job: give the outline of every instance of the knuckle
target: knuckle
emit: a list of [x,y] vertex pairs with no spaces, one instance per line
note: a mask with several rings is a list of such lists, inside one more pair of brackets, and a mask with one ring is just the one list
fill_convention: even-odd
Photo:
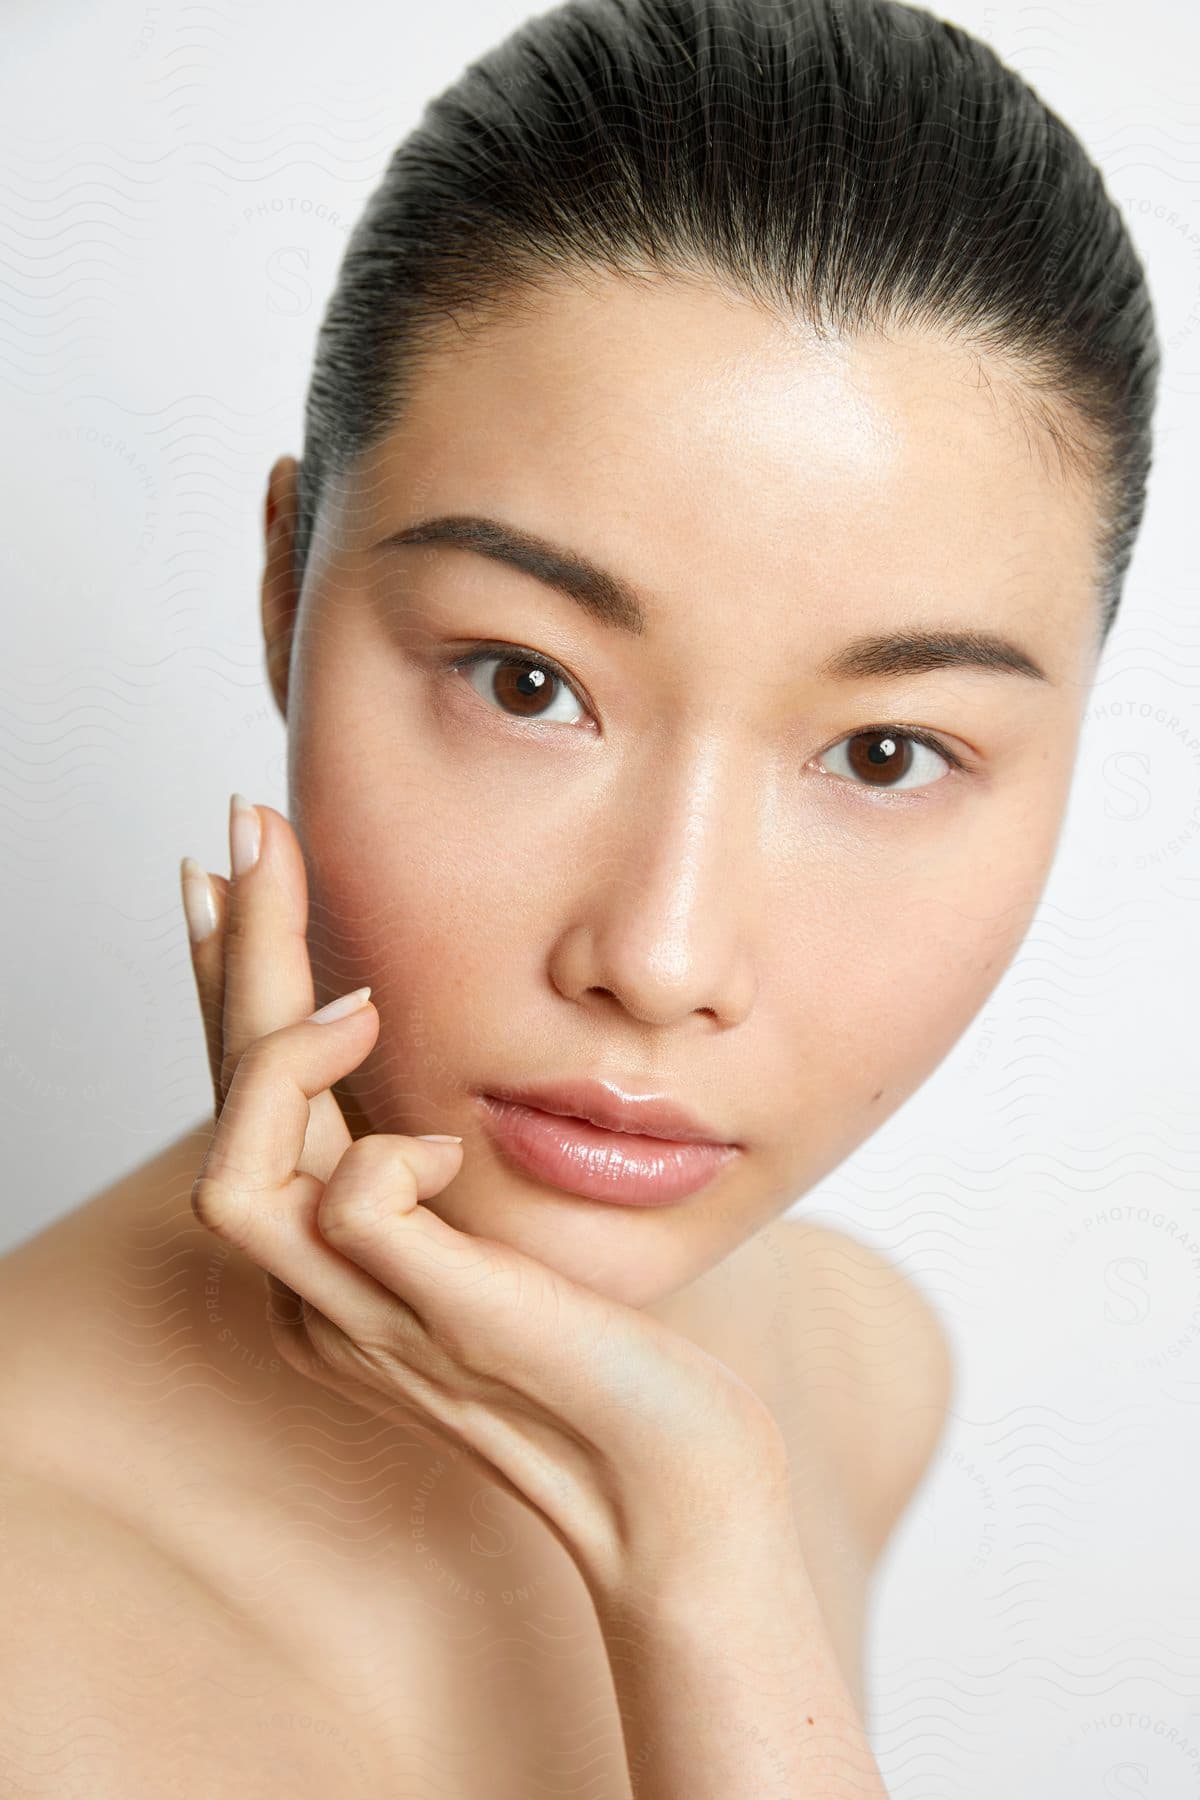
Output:
[[391,1173],[397,1176],[411,1176],[401,1140],[396,1136],[383,1133],[369,1133],[354,1141],[344,1155],[356,1165],[375,1173]]
[[193,1214],[200,1223],[211,1228],[215,1225],[220,1210],[221,1198],[220,1185],[210,1176],[202,1172],[194,1179],[191,1190],[191,1203]]
[[318,1208],[317,1223],[322,1234],[327,1240],[343,1244],[359,1242],[376,1231],[382,1219],[384,1210],[379,1194],[360,1189],[350,1193],[341,1190],[322,1200]]
[[236,1241],[239,1234],[239,1227],[245,1216],[245,1204],[227,1184],[208,1172],[202,1171],[194,1180],[191,1191],[191,1203],[193,1214],[200,1224],[224,1238]]
[[376,1235],[389,1213],[386,1197],[380,1189],[358,1182],[353,1187],[340,1186],[332,1191],[327,1189],[318,1207],[317,1218],[318,1228],[327,1240],[347,1247]]
[[356,1141],[345,1151],[319,1202],[317,1223],[324,1237],[349,1242],[374,1233],[395,1213],[398,1194],[414,1180],[398,1145],[371,1134]]

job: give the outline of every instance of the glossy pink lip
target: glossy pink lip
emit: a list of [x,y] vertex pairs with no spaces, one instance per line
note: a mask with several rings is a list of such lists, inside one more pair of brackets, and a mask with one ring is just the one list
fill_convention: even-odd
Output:
[[661,1139],[647,1134],[612,1131],[581,1118],[547,1112],[532,1106],[482,1093],[478,1097],[487,1133],[503,1157],[527,1173],[561,1191],[589,1199],[647,1208],[671,1204],[704,1187],[740,1150],[736,1144]]
[[524,1088],[504,1087],[502,1098],[544,1112],[584,1120],[611,1132],[650,1136],[675,1143],[707,1143],[728,1147],[733,1141],[664,1096],[630,1094],[607,1082],[582,1079]]

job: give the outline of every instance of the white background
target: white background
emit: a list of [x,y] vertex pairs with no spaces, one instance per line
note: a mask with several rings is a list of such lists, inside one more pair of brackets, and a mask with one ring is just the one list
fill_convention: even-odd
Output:
[[[955,1345],[959,1386],[942,1452],[881,1567],[870,1650],[874,1741],[895,1800],[1200,1796],[1200,1589],[1195,1524],[1200,1465],[1200,1135],[1195,1028],[1200,956],[1200,625],[1194,522],[1200,450],[1200,41],[1183,5],[1057,0],[1054,5],[956,7],[953,18],[989,41],[1077,131],[1103,169],[1148,267],[1165,355],[1149,510],[1088,715],[1056,866],[1022,951],[979,1017],[928,1084],[802,1208],[875,1244],[903,1265],[938,1305]],[[352,221],[424,102],[529,13],[517,0],[446,0],[434,10],[375,0],[11,5],[4,17],[0,106],[10,171],[0,193],[0,561],[7,655],[0,676],[0,821],[6,949],[0,1015],[6,1166],[0,1245],[15,1243],[159,1149],[208,1111],[208,1079],[178,896],[179,856],[226,868],[226,799],[233,788],[285,810],[284,732],[265,685],[257,612],[262,492],[275,454],[301,450],[300,421],[315,331]]]

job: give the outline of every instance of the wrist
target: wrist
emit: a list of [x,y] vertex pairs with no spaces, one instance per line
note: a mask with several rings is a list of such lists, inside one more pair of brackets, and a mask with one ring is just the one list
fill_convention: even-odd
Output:
[[572,1552],[595,1602],[622,1603],[644,1589],[670,1598],[696,1586],[719,1589],[738,1569],[761,1558],[765,1565],[781,1557],[799,1556],[790,1460],[786,1443],[774,1419],[768,1418],[763,1428],[727,1439],[707,1441],[684,1456],[664,1456],[660,1480],[609,1484],[601,1519],[590,1532],[581,1531],[578,1512],[572,1519]]
[[707,1619],[711,1625],[714,1612],[753,1606],[784,1588],[806,1598],[812,1593],[792,1509],[779,1503],[775,1495],[758,1493],[748,1503],[723,1511],[702,1507],[692,1512],[681,1508],[678,1495],[667,1508],[629,1518],[604,1559],[583,1573],[600,1617],[636,1619],[640,1613],[674,1620],[682,1627]]

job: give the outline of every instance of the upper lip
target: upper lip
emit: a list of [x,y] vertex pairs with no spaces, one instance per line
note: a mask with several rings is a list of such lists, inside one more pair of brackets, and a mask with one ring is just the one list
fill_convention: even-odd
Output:
[[607,1081],[583,1079],[519,1088],[507,1085],[500,1093],[489,1090],[489,1097],[513,1101],[558,1115],[576,1117],[613,1131],[658,1137],[669,1141],[726,1144],[733,1142],[678,1103],[661,1094],[629,1092]]

